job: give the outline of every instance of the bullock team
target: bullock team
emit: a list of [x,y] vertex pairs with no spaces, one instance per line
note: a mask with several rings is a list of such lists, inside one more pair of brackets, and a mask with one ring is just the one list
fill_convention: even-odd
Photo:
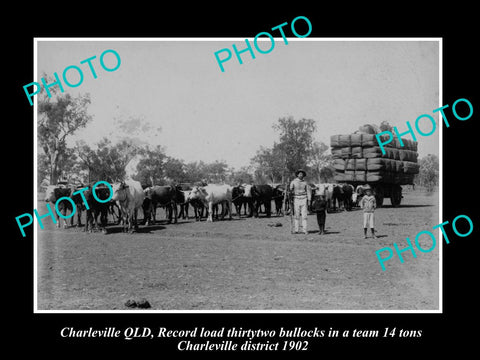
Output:
[[[132,232],[138,229],[137,215],[141,208],[144,214],[142,225],[150,225],[156,223],[156,211],[158,207],[164,208],[169,223],[176,223],[178,218],[189,219],[189,207],[193,209],[195,220],[200,221],[204,216],[208,222],[217,219],[232,218],[232,203],[236,210],[236,215],[240,217],[243,209],[243,215],[250,217],[258,217],[262,210],[269,218],[272,214],[272,200],[275,206],[275,215],[280,216],[287,214],[293,209],[291,195],[284,185],[271,186],[264,184],[260,185],[248,184],[233,186],[222,184],[215,184],[197,183],[193,186],[187,185],[174,185],[143,187],[137,180],[127,180],[108,185],[96,186],[95,192],[96,198],[92,192],[92,183],[84,193],[77,193],[83,186],[76,187],[66,184],[51,185],[47,187],[44,200],[55,204],[57,200],[63,197],[70,197],[73,201],[61,201],[58,205],[58,210],[65,218],[69,211],[73,213],[72,202],[76,205],[77,217],[77,226],[81,226],[81,216],[82,210],[86,211],[85,231],[92,231],[94,227],[99,228],[105,233],[109,213],[113,218],[116,224],[122,223],[124,231]],[[327,203],[327,211],[332,212],[344,209],[350,211],[358,202],[363,195],[362,186],[355,188],[349,184],[310,184],[309,188],[313,195],[323,195]],[[73,226],[74,218],[70,217],[70,225]],[[57,214],[57,228],[61,225]],[[64,220],[64,229],[67,225],[66,218]]]

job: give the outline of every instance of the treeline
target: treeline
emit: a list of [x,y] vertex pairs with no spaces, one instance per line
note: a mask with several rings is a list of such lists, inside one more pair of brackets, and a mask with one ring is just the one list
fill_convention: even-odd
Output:
[[[169,156],[164,148],[160,145],[153,146],[141,140],[153,128],[140,118],[133,117],[119,121],[117,131],[125,130],[125,136],[115,141],[105,137],[93,146],[88,145],[83,141],[77,141],[74,146],[67,146],[67,141],[77,130],[85,127],[92,119],[87,110],[90,100],[89,95],[80,95],[74,98],[68,94],[56,94],[51,98],[44,96],[38,97],[38,144],[40,148],[38,152],[38,185],[55,184],[62,178],[71,183],[89,183],[93,181],[103,180],[114,182],[129,176],[145,185],[162,185],[172,183],[192,183],[200,181],[211,183],[226,183],[233,184],[254,182],[260,184],[285,183],[291,180],[296,170],[300,168],[307,170],[309,181],[315,183],[332,182],[335,172],[329,146],[319,141],[315,141],[317,128],[314,119],[281,118],[272,126],[279,136],[270,147],[260,146],[248,165],[238,169],[231,168],[223,159],[209,163],[203,162],[189,162]],[[420,160],[420,173],[417,177],[418,183],[428,188],[435,187],[438,183],[438,157],[430,156]]]

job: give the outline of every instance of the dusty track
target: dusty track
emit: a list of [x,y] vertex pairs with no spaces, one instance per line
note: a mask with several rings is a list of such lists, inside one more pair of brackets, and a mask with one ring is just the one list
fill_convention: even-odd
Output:
[[[83,228],[57,229],[50,222],[44,230],[38,229],[38,309],[90,310],[127,310],[124,304],[129,299],[147,298],[154,310],[409,310],[417,309],[434,310],[439,307],[439,245],[431,253],[418,253],[416,259],[409,253],[404,253],[406,261],[402,265],[397,257],[386,263],[387,271],[383,272],[374,251],[397,242],[401,248],[406,245],[405,237],[413,238],[422,230],[429,230],[438,223],[438,194],[429,195],[419,191],[406,191],[400,208],[384,207],[376,211],[376,224],[378,239],[363,239],[362,212],[358,210],[327,215],[326,228],[327,234],[318,236],[315,215],[309,215],[308,224],[310,233],[306,235],[290,235],[290,217],[244,218],[211,223],[182,220],[174,226],[161,222],[149,227],[141,226],[137,234],[123,234],[118,226],[109,226],[109,235],[84,233]],[[37,209],[43,214],[44,204],[39,202]],[[281,227],[267,226],[279,222]]]

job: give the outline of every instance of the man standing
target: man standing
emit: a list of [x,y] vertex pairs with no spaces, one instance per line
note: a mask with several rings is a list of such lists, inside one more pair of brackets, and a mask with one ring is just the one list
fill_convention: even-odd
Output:
[[297,178],[293,180],[290,184],[289,188],[291,193],[293,197],[294,204],[294,229],[293,233],[299,233],[299,224],[300,216],[302,219],[302,229],[304,234],[307,234],[307,209],[311,198],[311,194],[308,187],[307,183],[303,180],[307,173],[303,170],[299,169],[295,174]]

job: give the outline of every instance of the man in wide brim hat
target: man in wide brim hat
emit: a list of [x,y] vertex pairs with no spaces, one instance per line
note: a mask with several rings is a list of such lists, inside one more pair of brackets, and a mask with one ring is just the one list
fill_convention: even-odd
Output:
[[300,169],[295,172],[296,177],[290,184],[289,189],[292,194],[293,198],[294,216],[294,229],[293,233],[299,233],[299,226],[300,216],[302,219],[302,229],[304,234],[307,234],[307,212],[309,201],[310,201],[311,193],[306,182],[303,178],[306,176],[306,171]]

